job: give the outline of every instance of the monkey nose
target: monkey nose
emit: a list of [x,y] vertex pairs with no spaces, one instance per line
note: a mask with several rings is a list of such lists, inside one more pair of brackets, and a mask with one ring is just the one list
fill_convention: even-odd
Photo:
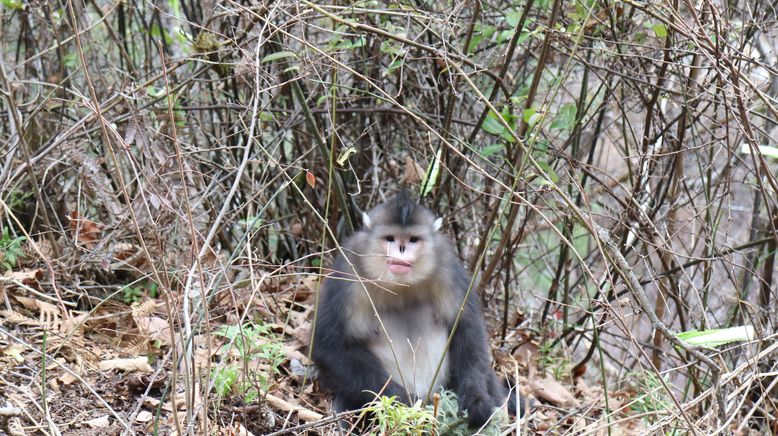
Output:
[[400,253],[404,253],[405,249],[405,246],[404,245],[400,245],[399,248]]

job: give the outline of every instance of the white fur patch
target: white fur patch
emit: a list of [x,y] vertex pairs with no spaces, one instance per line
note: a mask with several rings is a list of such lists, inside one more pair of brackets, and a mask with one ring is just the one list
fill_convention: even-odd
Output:
[[444,359],[437,377],[433,382],[436,369],[444,352],[449,332],[443,325],[436,323],[434,314],[429,306],[422,306],[410,313],[406,312],[384,314],[381,318],[394,347],[395,354],[393,355],[389,340],[381,330],[373,339],[370,348],[380,361],[384,369],[391,375],[394,382],[405,386],[406,390],[417,398],[425,398],[428,393],[437,391],[446,381],[448,370],[448,355]]
[[444,218],[440,217],[436,219],[435,220],[433,224],[434,231],[438,231],[442,226],[443,223],[443,219]]
[[370,229],[372,226],[372,221],[369,215],[368,214],[363,212],[362,215],[363,226],[368,229]]

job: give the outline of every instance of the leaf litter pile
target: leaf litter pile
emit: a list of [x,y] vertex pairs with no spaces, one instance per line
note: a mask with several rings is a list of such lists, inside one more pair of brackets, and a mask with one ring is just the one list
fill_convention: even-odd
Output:
[[[317,291],[337,244],[352,232],[362,211],[404,186],[445,218],[445,230],[470,269],[478,272],[495,366],[532,406],[526,418],[495,423],[484,433],[610,434],[778,434],[778,294],[778,104],[778,25],[774,1],[668,2],[590,0],[402,1],[321,2],[280,0],[220,1],[0,1],[0,435],[177,434],[187,435],[338,434],[361,413],[334,417],[308,357]],[[450,393],[442,393],[437,403],[404,407],[387,398],[370,405],[372,418],[358,432],[467,434]]]
[[[316,375],[307,357],[318,276],[301,274],[265,274],[253,290],[249,279],[237,281],[231,291],[221,293],[208,307],[210,331],[195,332],[191,341],[181,341],[182,317],[170,317],[163,298],[149,298],[152,289],[142,286],[138,292],[124,290],[107,295],[80,295],[58,301],[45,269],[21,268],[2,275],[5,309],[0,312],[3,326],[9,333],[2,343],[2,383],[8,414],[3,417],[3,427],[10,434],[28,434],[32,432],[71,434],[171,434],[186,427],[190,414],[201,420],[204,412],[212,434],[266,434],[292,427],[294,433],[327,434],[336,431],[329,410],[329,397],[317,389]],[[526,431],[546,432],[559,425],[598,434],[606,423],[575,418],[576,411],[604,409],[603,391],[586,385],[581,379],[560,381],[541,367],[539,348],[525,335],[518,334],[514,339],[516,360],[498,351],[497,365],[506,373],[517,373],[522,398],[533,403],[530,414],[518,423],[502,421],[503,428],[519,425]],[[623,408],[625,417],[631,414],[628,402],[636,396],[634,390],[610,393],[610,410]],[[188,398],[182,372],[193,373],[196,384],[208,383],[208,397],[201,396],[202,384],[193,398]],[[641,421],[626,419],[614,427],[628,433],[639,428]],[[173,364],[184,355],[192,355],[195,368]],[[69,285],[59,281],[59,291],[70,297]],[[447,411],[457,416],[455,400]],[[169,303],[177,306],[181,296],[170,299]],[[35,263],[30,257],[19,266]],[[459,419],[459,433],[465,431]]]

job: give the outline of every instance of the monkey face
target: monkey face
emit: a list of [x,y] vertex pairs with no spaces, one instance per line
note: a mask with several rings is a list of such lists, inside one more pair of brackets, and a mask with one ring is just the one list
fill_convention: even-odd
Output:
[[431,229],[423,229],[416,226],[409,228],[401,228],[394,226],[379,226],[373,234],[377,236],[380,247],[380,252],[383,256],[383,269],[391,279],[396,279],[402,282],[416,282],[424,279],[430,262],[426,262],[427,257],[434,255],[428,251],[430,237],[424,238],[421,234],[429,235]]
[[405,285],[412,285],[421,283],[428,279],[435,271],[435,255],[434,248],[439,236],[431,226],[418,225],[406,227],[391,225],[376,225],[367,232],[365,244],[366,252],[362,260],[363,272],[370,278]]
[[412,285],[421,284],[432,276],[436,268],[436,248],[445,243],[438,232],[442,221],[427,209],[411,201],[402,193],[390,201],[378,206],[363,216],[364,228],[361,233],[360,252],[364,255],[361,259],[362,273],[369,278],[404,285]]
[[397,275],[405,275],[411,273],[416,262],[419,257],[421,245],[419,237],[415,236],[409,236],[406,234],[398,234],[397,236],[391,234],[384,237],[388,272]]

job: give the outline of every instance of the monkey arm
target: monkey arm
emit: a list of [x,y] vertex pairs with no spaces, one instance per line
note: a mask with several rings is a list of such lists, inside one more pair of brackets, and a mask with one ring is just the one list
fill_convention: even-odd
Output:
[[[407,394],[401,386],[393,381],[384,388],[389,377],[376,356],[369,349],[366,342],[349,336],[347,326],[349,311],[348,303],[355,284],[338,279],[346,276],[341,273],[336,273],[324,282],[317,317],[313,343],[313,359],[319,369],[321,383],[335,394],[336,409],[359,409],[374,399],[376,393],[380,392],[387,396],[397,396],[401,401],[406,401]],[[336,262],[335,269],[341,266]]]
[[[467,410],[468,416],[468,422],[471,427],[480,427],[489,419],[495,408],[501,404],[504,394],[503,389],[490,365],[490,360],[491,353],[489,349],[485,322],[475,293],[470,293],[452,340],[449,351],[449,365],[451,369],[451,384],[457,393],[460,410]],[[463,299],[469,284],[465,271],[461,270],[457,276],[458,287],[461,291],[461,296]]]

